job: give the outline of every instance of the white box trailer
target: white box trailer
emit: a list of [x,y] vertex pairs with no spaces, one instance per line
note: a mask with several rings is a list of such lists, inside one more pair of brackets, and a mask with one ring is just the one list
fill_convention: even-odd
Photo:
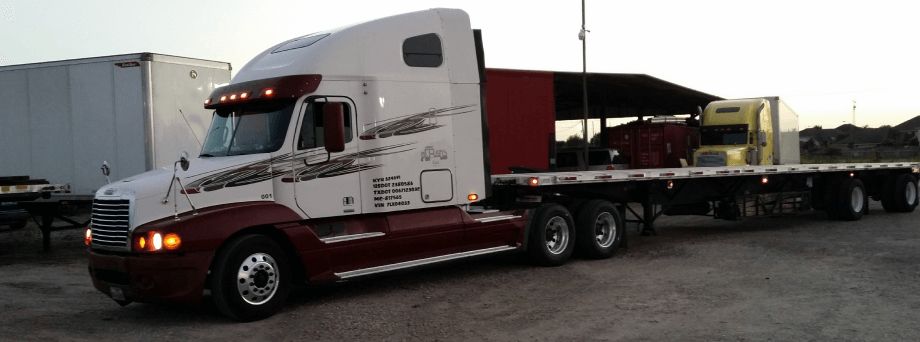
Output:
[[184,150],[196,156],[210,122],[212,110],[203,109],[203,102],[216,87],[229,83],[231,67],[229,63],[149,53],[130,54],[0,67],[0,176],[26,176],[43,179],[55,184],[70,184],[71,194],[53,194],[60,197],[91,199],[95,191],[106,183],[100,169],[104,160],[110,165],[112,181],[159,168],[172,167],[178,153]]
[[799,138],[798,115],[778,96],[763,97],[769,101],[771,110],[775,157],[775,163],[785,165],[800,164]]

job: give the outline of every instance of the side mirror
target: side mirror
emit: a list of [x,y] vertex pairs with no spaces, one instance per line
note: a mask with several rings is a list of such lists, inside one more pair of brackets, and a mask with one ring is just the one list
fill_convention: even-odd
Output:
[[178,161],[183,171],[187,171],[190,165],[189,156],[189,154],[185,151],[184,151],[180,153],[178,157],[179,159]]
[[766,132],[763,131],[759,131],[761,132],[758,132],[758,138],[760,146],[764,146],[763,147],[767,146],[767,136]]
[[325,150],[328,152],[339,152],[344,151],[345,138],[344,127],[344,114],[343,104],[338,102],[327,102],[323,108],[323,128]]
[[110,174],[110,169],[108,165],[107,166],[107,161],[103,161],[102,172],[104,176],[109,176]]

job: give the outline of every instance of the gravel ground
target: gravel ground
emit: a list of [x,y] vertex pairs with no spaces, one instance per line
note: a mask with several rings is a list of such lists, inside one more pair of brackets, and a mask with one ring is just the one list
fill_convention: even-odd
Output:
[[809,212],[793,217],[727,222],[704,217],[663,217],[658,221],[659,237],[639,237],[631,224],[628,248],[611,259],[598,261],[575,259],[560,268],[531,267],[520,255],[493,256],[349,282],[308,287],[296,290],[281,313],[263,321],[241,324],[224,319],[208,301],[199,309],[174,306],[137,304],[121,307],[93,288],[85,265],[85,250],[80,229],[52,233],[53,252],[41,253],[41,236],[34,224],[18,231],[0,227],[0,322],[0,340],[49,341],[161,341],[165,340],[328,341],[360,340],[375,341],[653,341],[670,340],[695,341],[920,340],[920,234],[917,222],[920,213],[887,214],[873,201],[870,215],[857,222],[828,221],[822,212]]

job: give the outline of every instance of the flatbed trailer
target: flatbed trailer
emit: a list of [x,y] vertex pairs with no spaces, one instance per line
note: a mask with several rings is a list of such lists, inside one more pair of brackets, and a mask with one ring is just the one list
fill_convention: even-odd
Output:
[[[865,204],[869,198],[882,201],[888,211],[912,211],[916,203],[916,187],[896,188],[896,181],[900,174],[909,176],[916,183],[920,164],[904,162],[886,163],[857,163],[675,168],[506,174],[492,176],[494,199],[490,204],[500,208],[510,209],[523,203],[558,202],[567,206],[573,211],[580,202],[593,199],[607,200],[630,212],[635,219],[624,221],[639,223],[644,235],[655,235],[654,220],[673,209],[670,214],[687,214],[710,215],[721,219],[736,220],[746,217],[786,214],[809,209],[828,210],[828,203],[832,203],[829,215],[833,218],[858,219],[869,208]],[[858,180],[861,185],[862,193],[840,195],[841,188],[847,179]],[[848,213],[839,201],[848,200],[860,213]],[[644,212],[640,215],[623,204],[637,203],[642,205]],[[908,209],[890,202],[902,197],[912,203]],[[895,191],[905,191],[904,196],[894,197]],[[756,208],[753,213],[743,208],[752,206]],[[783,199],[794,198],[785,205]]]

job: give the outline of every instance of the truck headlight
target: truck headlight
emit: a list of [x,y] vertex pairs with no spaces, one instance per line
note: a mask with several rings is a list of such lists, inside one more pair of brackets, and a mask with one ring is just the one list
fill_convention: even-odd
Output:
[[178,249],[181,245],[181,239],[177,233],[170,233],[164,234],[155,231],[152,231],[142,234],[135,239],[134,248],[137,251],[143,251],[152,252],[162,250],[173,250]]

